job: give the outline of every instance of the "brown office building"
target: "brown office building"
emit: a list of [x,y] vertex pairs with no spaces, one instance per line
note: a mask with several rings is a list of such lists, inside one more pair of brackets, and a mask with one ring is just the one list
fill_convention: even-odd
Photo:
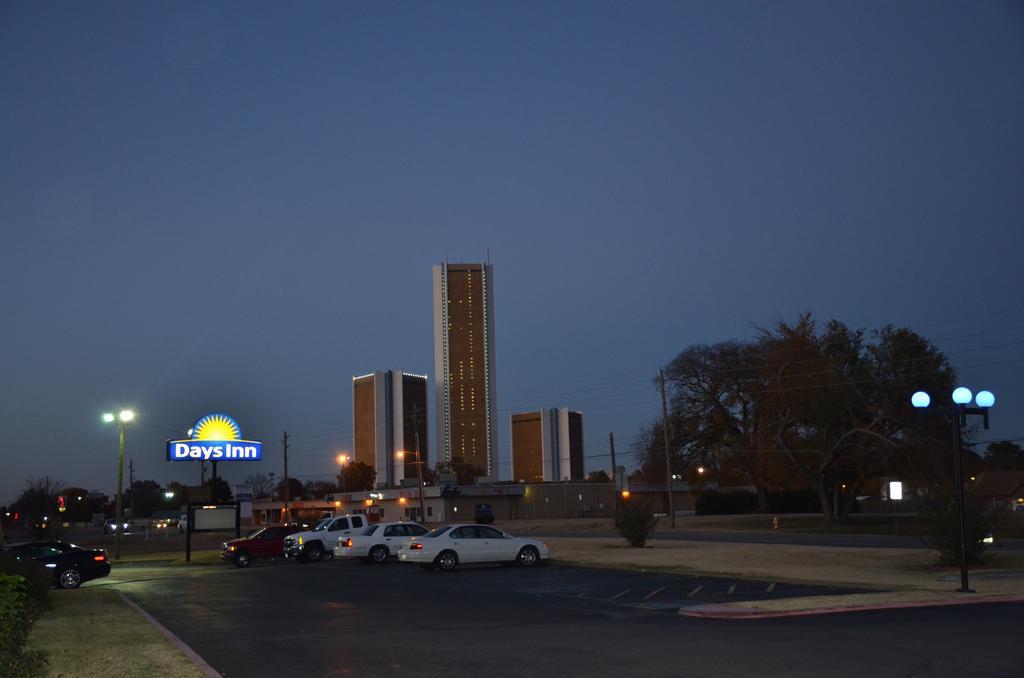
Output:
[[354,440],[353,461],[364,463],[376,469],[376,486],[381,487],[399,486],[404,478],[416,476],[416,457],[417,431],[420,457],[424,460],[429,459],[427,432],[427,376],[394,371],[376,371],[353,379],[353,410]]
[[453,264],[446,262],[434,267],[435,351],[436,402],[438,461],[447,461],[459,457],[483,470],[486,475],[498,478],[497,460],[495,371],[493,301],[493,267],[488,264]]
[[584,476],[582,413],[564,408],[554,408],[510,414],[510,423],[512,450],[512,480],[530,482],[573,480],[582,480]]

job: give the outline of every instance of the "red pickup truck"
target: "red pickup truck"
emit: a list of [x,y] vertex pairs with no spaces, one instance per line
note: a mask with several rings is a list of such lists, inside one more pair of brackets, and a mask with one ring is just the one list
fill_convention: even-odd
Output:
[[238,567],[247,567],[255,558],[279,558],[284,556],[284,537],[304,529],[299,525],[280,525],[266,527],[258,530],[243,538],[228,541],[223,544],[221,558],[231,562]]

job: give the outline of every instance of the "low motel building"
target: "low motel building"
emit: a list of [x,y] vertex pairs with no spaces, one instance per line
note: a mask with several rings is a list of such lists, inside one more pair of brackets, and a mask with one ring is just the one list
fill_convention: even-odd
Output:
[[[260,500],[253,503],[253,525],[279,524],[283,522],[314,523],[322,517],[347,514],[364,514],[372,522],[405,520],[434,524],[474,521],[476,505],[489,503],[495,521],[613,517],[617,492],[612,483],[576,482],[568,481],[539,483],[500,483],[487,485],[429,486],[423,488],[424,515],[420,514],[420,498],[416,487],[393,488],[351,493],[336,493],[323,500],[292,499],[288,505],[289,518],[285,519],[283,500]],[[656,513],[667,513],[667,493],[664,485],[634,484],[630,488],[630,501],[649,502]],[[699,488],[683,482],[674,482],[673,487],[673,503],[677,514],[692,513],[697,498],[704,489],[717,489],[713,482]]]

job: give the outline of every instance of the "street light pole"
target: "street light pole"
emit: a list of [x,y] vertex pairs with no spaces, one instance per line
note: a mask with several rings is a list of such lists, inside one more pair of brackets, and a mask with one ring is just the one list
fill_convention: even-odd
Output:
[[[125,453],[125,432],[127,425],[135,416],[133,410],[122,410],[116,418],[119,422],[118,482],[115,509],[115,520],[114,533],[115,537],[114,546],[114,560],[120,560],[120,536],[124,528],[123,511],[123,477]],[[115,421],[115,416],[111,413],[105,413],[102,420],[106,423],[111,423]]]
[[126,423],[122,421],[119,427],[119,450],[118,473],[116,504],[115,512],[116,516],[115,530],[114,559],[119,561],[120,557],[120,538],[123,527],[123,477],[125,453],[125,431]]
[[[949,412],[953,415],[954,451],[954,465],[955,501],[957,506],[960,542],[960,558],[961,586],[956,592],[972,593],[969,584],[967,558],[967,540],[965,496],[963,478],[962,449],[962,430],[968,415],[982,416],[985,430],[989,428],[989,409],[995,404],[995,396],[989,391],[980,391],[975,395],[966,387],[958,387],[952,392],[953,408]],[[915,408],[922,409],[929,407],[931,399],[929,395],[922,390],[912,394],[911,403]],[[973,397],[976,407],[968,406]]]
[[963,482],[961,435],[962,431],[962,423],[965,418],[964,405],[957,403],[954,410],[954,466],[955,492],[959,522],[961,585],[959,592],[971,592],[968,580],[967,555],[966,545],[967,537],[965,509],[965,496]]

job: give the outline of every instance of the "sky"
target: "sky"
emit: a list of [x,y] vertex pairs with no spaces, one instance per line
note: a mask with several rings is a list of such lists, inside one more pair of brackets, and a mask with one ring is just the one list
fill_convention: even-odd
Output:
[[586,468],[609,468],[607,432],[622,456],[642,425],[660,415],[656,371],[689,345],[752,336],[756,327],[806,311],[868,329],[892,323],[918,330],[948,353],[964,384],[996,392],[990,439],[1024,437],[1024,227],[1024,4],[1017,2],[601,2],[579,2],[2,2],[0,20],[0,504],[14,500],[28,477],[46,475],[111,494],[116,484],[117,427],[101,424],[101,412],[130,406],[138,413],[126,436],[136,478],[198,483],[197,464],[165,462],[164,444],[210,410],[232,413],[246,438],[265,441],[264,462],[219,469],[234,484],[256,470],[282,476],[280,434],[291,434],[290,473],[304,480],[332,478],[337,450],[351,449],[351,376],[381,368],[433,374],[432,265],[441,261],[493,261],[500,455],[508,477],[508,412],[555,405],[584,411]]

